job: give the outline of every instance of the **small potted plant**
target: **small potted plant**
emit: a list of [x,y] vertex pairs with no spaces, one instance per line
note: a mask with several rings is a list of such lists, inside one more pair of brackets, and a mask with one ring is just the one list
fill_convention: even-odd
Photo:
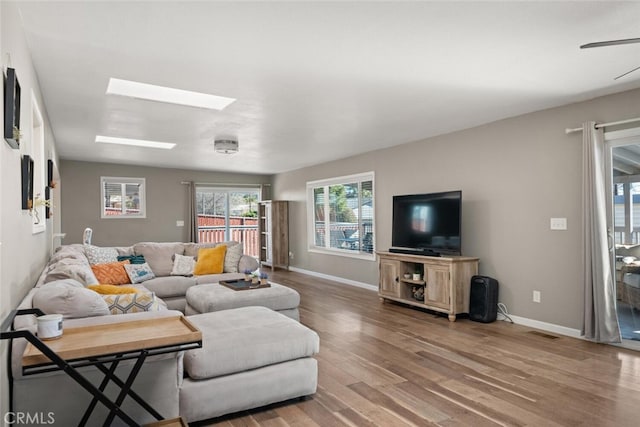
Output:
[[268,283],[267,278],[268,280],[268,275],[266,273],[262,272],[260,275],[260,284],[263,285],[267,284]]
[[253,285],[257,285],[259,282],[259,278],[257,273],[255,273],[251,275],[251,282]]
[[252,270],[246,269],[244,271],[245,281],[251,281]]

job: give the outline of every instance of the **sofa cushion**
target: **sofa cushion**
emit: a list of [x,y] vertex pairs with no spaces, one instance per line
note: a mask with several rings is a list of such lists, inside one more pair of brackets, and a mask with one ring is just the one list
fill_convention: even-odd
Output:
[[213,248],[204,248],[199,250],[196,264],[194,268],[194,275],[217,274],[224,272],[224,259],[226,251],[226,245],[220,245]]
[[224,273],[238,273],[238,265],[239,261],[243,254],[243,245],[238,242],[228,242],[226,245],[227,247],[224,260]]
[[125,247],[115,247],[113,248],[117,250],[118,256],[134,256],[135,254],[133,247],[134,246],[127,246]]
[[187,302],[196,312],[203,313],[233,309],[238,307],[255,306],[262,306],[274,310],[281,310],[294,309],[298,307],[300,300],[300,295],[296,290],[272,282],[270,287],[241,291],[237,291],[218,284],[209,284],[194,286],[188,289],[186,295]]
[[82,284],[75,280],[71,279],[66,279],[48,283],[37,289],[33,296],[33,307],[41,309],[45,314],[62,314],[64,318],[78,318],[108,315],[110,310],[105,302],[99,294],[91,290],[85,288]]
[[174,262],[171,274],[172,275],[190,276],[193,275],[194,269],[196,263],[194,257],[185,255],[175,254],[174,257]]
[[240,259],[238,265],[238,272],[242,273],[246,270],[253,271],[257,270],[260,266],[260,265],[257,259],[251,256],[247,255],[243,255]]
[[218,283],[222,280],[231,280],[240,279],[244,278],[244,274],[240,273],[223,273],[219,274],[212,274],[197,276],[195,278],[197,285]]
[[90,245],[85,245],[84,248],[85,254],[88,260],[91,265],[108,263],[117,261],[118,252],[115,248],[107,247],[101,247]]
[[176,242],[169,243],[163,242],[159,243],[153,242],[142,242],[134,245],[134,250],[136,255],[143,255],[146,261],[149,265],[156,276],[169,276],[172,270],[173,264],[173,254],[184,254],[184,244]]
[[92,265],[91,268],[100,284],[107,284],[118,285],[131,283],[128,275],[123,265],[129,264],[128,260],[124,261],[119,261],[108,263]]
[[189,256],[196,258],[198,254],[199,249],[212,248],[220,244],[217,242],[205,242],[201,243],[184,243],[184,255]]
[[203,348],[185,351],[184,362],[185,370],[192,379],[206,379],[239,372],[305,357],[311,356],[319,351],[319,337],[314,331],[287,317],[264,307],[245,307],[236,309],[190,316],[188,320],[202,331]]
[[144,282],[144,287],[153,292],[159,297],[164,298],[180,296],[185,296],[187,289],[196,284],[196,279],[192,277],[174,276],[169,276],[165,277],[158,277]]
[[149,265],[146,262],[141,264],[125,264],[124,267],[126,271],[128,276],[133,284],[140,283],[155,278],[155,276]]
[[[224,267],[224,273],[234,273],[244,271],[238,265],[243,255],[243,246],[240,242],[234,241],[226,241],[225,242],[185,243],[185,248],[184,255],[190,256],[197,258],[199,249],[213,248],[224,245],[228,248],[225,254]],[[257,265],[252,271],[259,267]]]
[[47,283],[64,279],[72,279],[76,280],[84,285],[90,285],[100,283],[92,270],[92,269],[86,262],[86,260],[67,258],[59,261],[51,266],[51,269],[46,274],[43,283]]
[[153,292],[144,292],[140,293],[115,294],[105,295],[101,295],[109,310],[112,315],[135,313],[149,311],[157,311],[161,310],[161,306],[157,300]]
[[56,251],[49,260],[49,264],[51,265],[63,259],[71,259],[84,260],[85,263],[88,263],[88,261],[84,251],[79,249],[75,247],[67,246],[60,246]]

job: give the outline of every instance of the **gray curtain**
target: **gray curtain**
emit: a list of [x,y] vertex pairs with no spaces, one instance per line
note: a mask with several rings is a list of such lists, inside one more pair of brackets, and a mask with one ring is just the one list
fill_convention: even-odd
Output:
[[188,229],[188,238],[190,242],[198,243],[198,222],[196,200],[196,187],[195,182],[191,181],[187,184],[188,194],[188,219],[187,223]]
[[621,342],[620,334],[616,310],[616,304],[613,272],[607,230],[605,173],[607,173],[605,162],[605,148],[603,130],[595,128],[595,122],[585,122],[583,126],[583,236],[583,272],[584,294],[584,315],[582,333],[584,337],[596,342],[607,343]]

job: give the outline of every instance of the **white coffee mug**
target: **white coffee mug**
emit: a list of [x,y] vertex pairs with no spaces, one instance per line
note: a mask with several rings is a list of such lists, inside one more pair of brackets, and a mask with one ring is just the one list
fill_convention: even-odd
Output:
[[42,340],[49,340],[58,338],[62,336],[63,332],[63,316],[60,314],[50,314],[37,317],[37,333],[38,337]]

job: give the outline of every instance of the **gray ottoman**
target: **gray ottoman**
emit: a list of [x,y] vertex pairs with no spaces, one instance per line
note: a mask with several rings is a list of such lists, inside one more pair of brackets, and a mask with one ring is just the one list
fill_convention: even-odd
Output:
[[186,300],[185,315],[191,315],[212,312],[250,306],[263,306],[279,312],[295,320],[299,320],[299,314],[298,307],[300,300],[298,292],[290,288],[271,282],[272,287],[237,291],[218,284],[207,284],[192,286],[186,291]]
[[264,307],[244,307],[236,309],[190,316],[189,320],[202,332],[203,348],[186,351],[184,355],[184,368],[187,375],[180,386],[179,413],[189,423],[243,410],[249,409],[315,393],[317,386],[317,363],[313,356],[319,352],[319,337],[315,332],[296,321]]

